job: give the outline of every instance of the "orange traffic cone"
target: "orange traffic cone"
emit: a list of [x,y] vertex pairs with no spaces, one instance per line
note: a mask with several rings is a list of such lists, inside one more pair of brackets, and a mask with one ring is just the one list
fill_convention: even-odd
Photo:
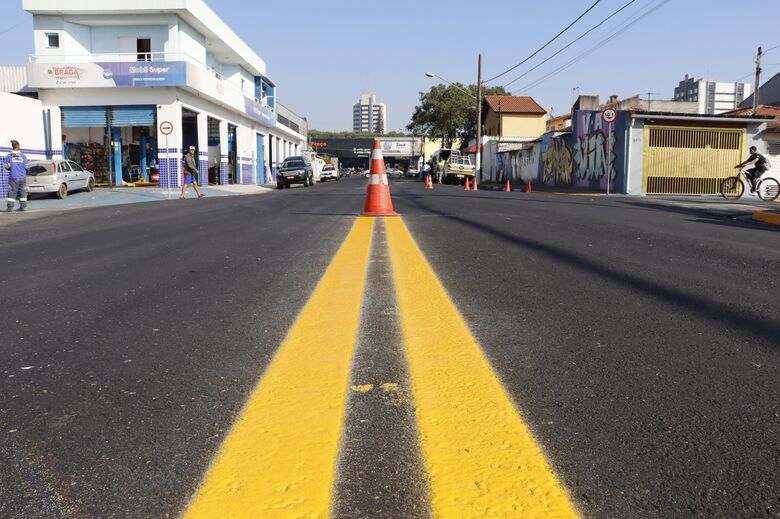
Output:
[[531,187],[532,182],[529,180],[526,185],[525,193],[531,193],[532,191],[532,185]]
[[465,181],[464,188],[465,191],[469,191],[471,190],[470,185],[468,177]]
[[472,190],[477,191],[478,189],[477,181],[476,176],[473,180],[472,185]]
[[510,181],[508,180],[507,179],[504,191],[506,192],[510,192],[512,191]]
[[392,203],[380,141],[375,138],[372,153],[367,196],[363,216],[397,216]]
[[431,176],[427,174],[425,182],[424,189],[433,189]]

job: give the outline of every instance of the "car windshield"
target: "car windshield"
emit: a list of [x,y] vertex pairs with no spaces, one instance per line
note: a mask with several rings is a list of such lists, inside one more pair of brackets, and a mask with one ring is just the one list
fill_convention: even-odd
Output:
[[45,175],[50,175],[54,173],[54,164],[47,162],[40,162],[36,163],[30,163],[28,170],[28,175],[32,176]]
[[335,170],[335,167],[331,166],[325,166],[323,170]]
[[303,161],[299,160],[294,160],[292,161],[287,161],[283,163],[283,169],[300,169],[305,167],[305,165]]

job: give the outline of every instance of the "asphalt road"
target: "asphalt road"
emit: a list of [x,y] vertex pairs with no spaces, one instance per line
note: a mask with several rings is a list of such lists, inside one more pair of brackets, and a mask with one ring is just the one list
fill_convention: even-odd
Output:
[[[465,191],[449,185],[425,192],[419,182],[391,181],[396,209],[455,304],[581,516],[594,518],[780,518],[780,228],[662,206],[649,201],[600,197]],[[151,203],[75,211],[0,226],[0,299],[0,517],[177,517],[183,513],[226,435],[362,209],[366,180],[353,179],[256,196]],[[335,517],[424,517],[432,512],[425,474],[385,248],[383,226],[376,227],[347,404],[332,509]]]

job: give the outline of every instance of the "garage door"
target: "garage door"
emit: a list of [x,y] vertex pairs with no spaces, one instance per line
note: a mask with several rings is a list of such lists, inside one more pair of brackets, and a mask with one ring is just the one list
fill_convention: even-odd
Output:
[[155,126],[156,106],[150,105],[148,106],[116,106],[111,108],[111,127]]
[[62,107],[62,124],[63,128],[105,128],[107,124],[106,106],[93,106],[91,107]]
[[780,174],[780,134],[775,135],[771,134],[767,136],[767,158],[771,165],[773,174]]
[[719,187],[722,179],[734,175],[734,166],[743,160],[743,148],[746,133],[744,129],[725,129],[669,127],[648,125],[645,130],[644,165],[644,190],[645,194],[714,195],[719,194]]

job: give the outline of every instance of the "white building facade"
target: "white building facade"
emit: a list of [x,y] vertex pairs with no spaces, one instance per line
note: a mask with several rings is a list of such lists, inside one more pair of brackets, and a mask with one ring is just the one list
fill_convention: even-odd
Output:
[[158,183],[162,188],[182,186],[182,152],[191,145],[197,147],[201,184],[258,184],[274,182],[274,171],[285,158],[303,152],[307,139],[298,125],[290,124],[291,116],[279,118],[276,86],[267,76],[266,63],[201,0],[68,0],[23,0],[23,8],[33,15],[35,52],[27,66],[28,86],[37,90],[41,103],[51,110],[49,135],[56,136],[45,151],[46,155],[62,155],[95,172],[99,181],[111,185],[144,180]]
[[722,82],[705,79],[695,79],[686,74],[684,78],[675,89],[674,100],[679,101],[698,102],[698,114],[718,115],[736,109],[747,98],[752,94],[752,85],[748,83],[730,82]]
[[385,103],[378,103],[374,93],[366,93],[361,95],[360,99],[353,107],[353,131],[356,133],[377,133],[382,134],[386,133],[387,127],[387,108]]

